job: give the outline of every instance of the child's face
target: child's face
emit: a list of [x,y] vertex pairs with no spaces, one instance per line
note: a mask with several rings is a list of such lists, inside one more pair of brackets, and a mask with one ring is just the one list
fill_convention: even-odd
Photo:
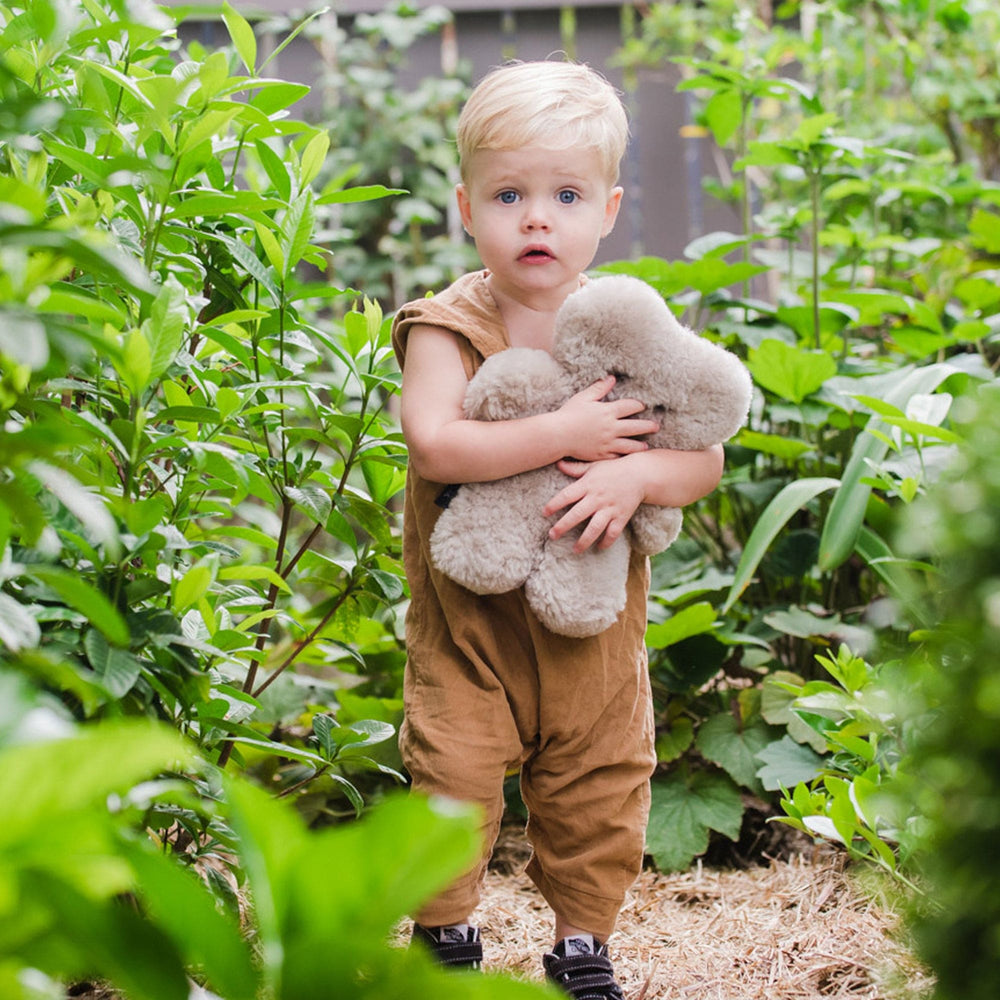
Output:
[[457,195],[463,223],[474,239],[481,260],[503,291],[518,298],[552,294],[554,299],[577,288],[579,275],[591,264],[601,238],[609,233],[614,225],[622,194],[621,188],[612,186],[603,175],[597,151],[590,149],[554,150],[531,146],[509,151],[478,150],[467,167],[468,183],[458,185]]

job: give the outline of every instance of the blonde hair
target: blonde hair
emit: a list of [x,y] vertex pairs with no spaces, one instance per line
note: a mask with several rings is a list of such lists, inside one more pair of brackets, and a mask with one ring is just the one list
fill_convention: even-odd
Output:
[[467,180],[467,169],[473,153],[481,149],[506,151],[532,145],[553,149],[590,148],[598,151],[603,172],[610,184],[616,182],[628,139],[628,123],[626,113],[617,92],[603,76],[586,65],[567,62],[543,61],[510,63],[491,71],[476,87],[464,107],[457,126],[457,141],[463,180]]

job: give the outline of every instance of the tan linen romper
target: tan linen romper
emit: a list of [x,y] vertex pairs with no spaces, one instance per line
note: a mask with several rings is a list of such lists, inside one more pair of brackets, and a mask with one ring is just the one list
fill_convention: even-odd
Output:
[[[406,618],[407,662],[404,681],[404,720],[400,733],[401,752],[415,790],[480,804],[484,811],[484,855],[474,867],[414,916],[427,927],[464,921],[478,905],[486,864],[501,824],[504,775],[520,768],[522,796],[529,813],[527,833],[534,852],[526,871],[554,911],[572,924],[605,937],[612,932],[626,893],[641,868],[649,803],[649,778],[655,763],[652,705],[645,646],[648,560],[633,554],[625,609],[614,626],[592,638],[570,638],[554,634],[539,623],[525,602],[523,588],[500,595],[478,596],[443,575],[431,563],[427,543],[441,508],[435,503],[445,485],[425,480],[409,469],[404,508],[404,560],[412,597]],[[400,366],[404,368],[408,333],[414,324],[435,325],[455,332],[470,379],[485,357],[510,347],[507,332],[486,281],[486,271],[466,275],[437,296],[408,303],[394,318],[393,343]]]

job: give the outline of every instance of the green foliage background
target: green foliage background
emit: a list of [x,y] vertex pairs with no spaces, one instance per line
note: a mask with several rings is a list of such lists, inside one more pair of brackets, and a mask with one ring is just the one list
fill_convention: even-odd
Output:
[[[186,996],[190,974],[224,997],[307,997],[335,982],[344,996],[401,996],[418,981],[437,996],[529,996],[533,987],[440,978],[417,957],[383,947],[393,923],[475,849],[475,817],[395,798],[405,599],[396,520],[406,455],[388,406],[398,384],[379,295],[399,301],[465,267],[467,251],[438,236],[453,168],[440,146],[464,91],[463,75],[398,94],[404,48],[445,15],[399,8],[363,22],[335,81],[346,101],[321,123],[293,117],[305,87],[270,77],[250,23],[224,6],[232,46],[218,53],[179,44],[172,15],[141,0],[0,3],[0,740],[5,864],[0,882],[0,990],[13,997],[59,997],[72,976],[100,974],[139,997]],[[673,58],[732,174],[710,190],[739,208],[743,232],[705,234],[675,262],[649,257],[606,266],[648,280],[684,320],[745,358],[758,388],[749,424],[728,446],[724,485],[686,513],[686,536],[655,561],[648,633],[661,765],[654,783],[648,852],[662,870],[682,869],[720,838],[738,839],[749,803],[888,871],[920,902],[914,924],[945,996],[977,996],[989,979],[998,924],[984,862],[995,830],[992,514],[996,348],[1000,325],[1000,180],[996,146],[999,15],[986,0],[930,5],[924,0],[782,4],[767,23],[743,0],[712,0],[702,5],[650,4],[619,54],[627,73]],[[340,927],[361,943],[350,968],[319,940]],[[305,16],[281,43],[316,29]],[[982,961],[955,961],[972,939]]]

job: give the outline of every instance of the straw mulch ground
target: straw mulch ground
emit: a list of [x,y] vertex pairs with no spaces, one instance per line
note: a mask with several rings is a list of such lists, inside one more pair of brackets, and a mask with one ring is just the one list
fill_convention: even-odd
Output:
[[[627,1000],[909,1000],[927,1000],[933,981],[905,946],[900,917],[883,895],[861,885],[860,873],[846,867],[842,852],[818,850],[806,839],[782,827],[766,826],[770,839],[762,848],[757,835],[752,858],[728,843],[707,857],[719,866],[697,863],[687,872],[670,875],[644,871],[627,901],[610,947]],[[489,872],[483,901],[475,916],[482,929],[486,965],[529,980],[541,979],[541,954],[552,946],[552,916],[535,888],[521,872],[529,851],[520,830],[505,826]],[[76,1000],[121,1000],[114,992],[89,983],[76,986],[69,994]],[[405,944],[409,923],[399,927],[397,943]]]
[[[685,873],[670,875],[644,871],[626,904],[610,946],[627,1000],[815,1000],[820,997],[859,1000],[915,1000],[928,997],[933,981],[903,944],[900,919],[886,900],[875,901],[835,851],[816,851],[807,841],[804,851],[760,866],[737,869],[711,869],[697,864]],[[540,978],[540,953],[551,946],[551,914],[527,878],[510,870],[490,870],[483,902],[477,914],[482,930],[486,963],[532,980]]]

